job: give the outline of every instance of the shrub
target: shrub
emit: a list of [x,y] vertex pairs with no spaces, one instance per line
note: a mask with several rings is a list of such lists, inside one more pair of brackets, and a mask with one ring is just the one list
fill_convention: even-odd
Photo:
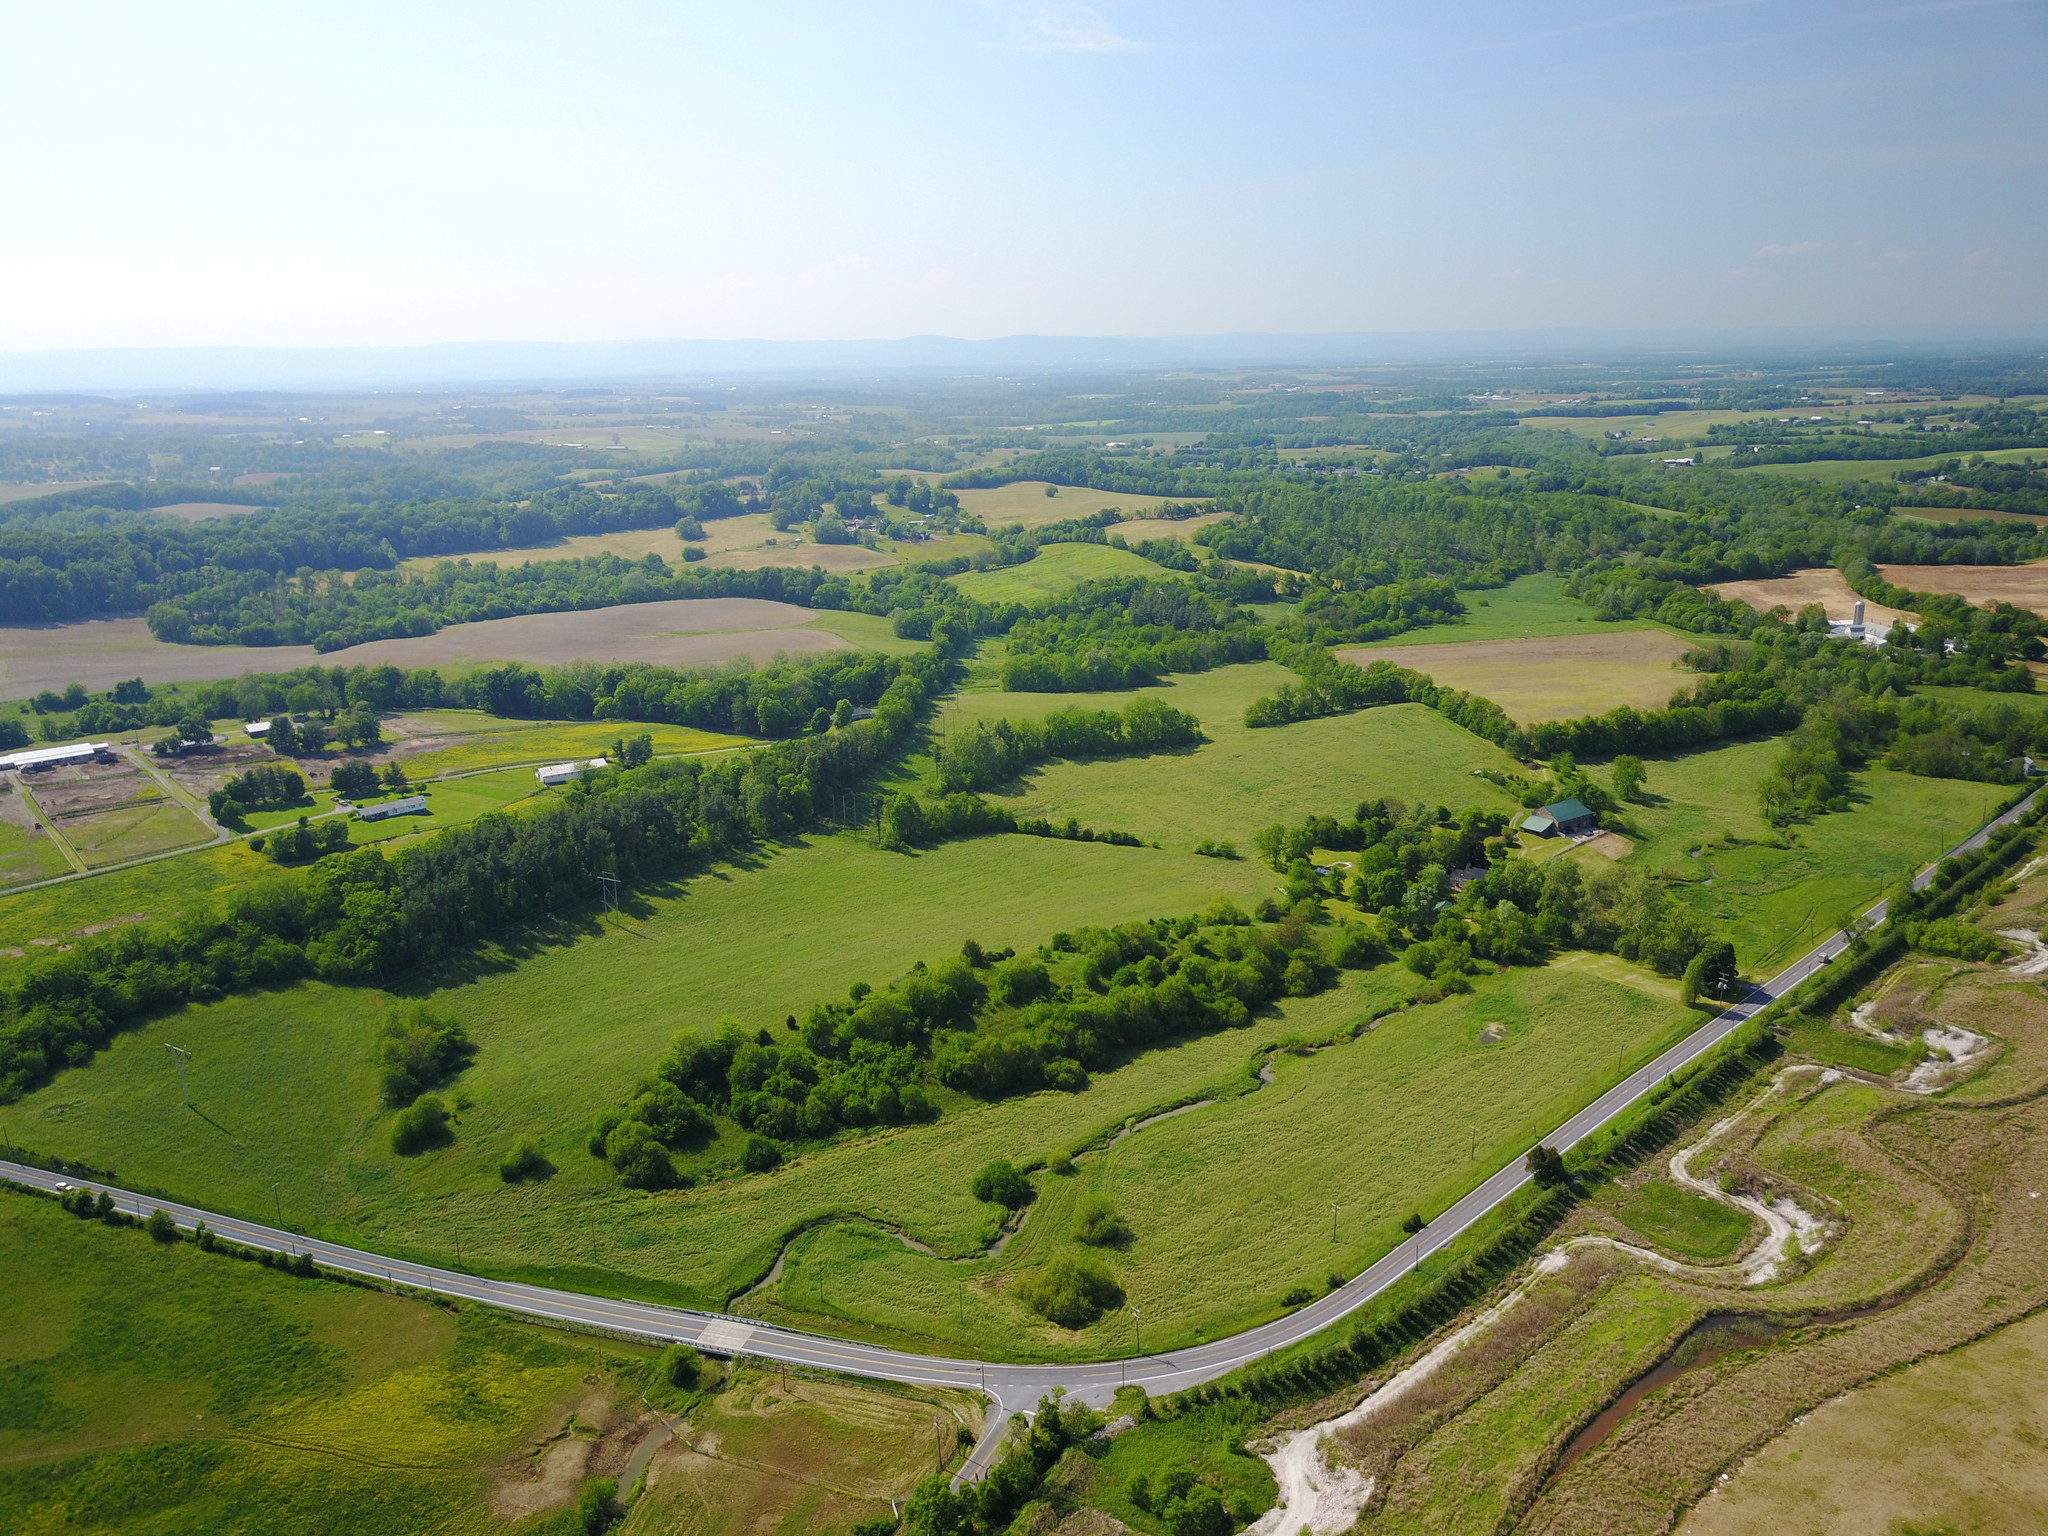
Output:
[[1114,1205],[1106,1196],[1097,1194],[1085,1197],[1079,1204],[1076,1215],[1075,1236],[1081,1242],[1095,1246],[1115,1246],[1129,1241],[1132,1235],[1131,1230]]
[[541,1150],[537,1141],[529,1136],[520,1139],[498,1166],[501,1180],[508,1183],[545,1179],[556,1171],[554,1166]]
[[1295,1286],[1282,1297],[1281,1306],[1290,1308],[1303,1305],[1314,1298],[1315,1292],[1309,1286]]
[[1113,1275],[1098,1260],[1065,1252],[1054,1257],[1046,1266],[1019,1279],[1015,1293],[1026,1306],[1057,1325],[1074,1330],[1090,1325],[1104,1313],[1122,1305],[1125,1296]]
[[655,1190],[673,1187],[677,1181],[676,1172],[667,1150],[644,1123],[636,1120],[623,1120],[607,1137],[608,1157],[622,1183],[631,1189]]
[[617,1487],[614,1479],[594,1478],[585,1483],[575,1508],[573,1529],[581,1536],[601,1536],[609,1530],[620,1514],[616,1499]]
[[391,1142],[394,1152],[404,1156],[412,1156],[435,1147],[446,1145],[453,1140],[447,1108],[437,1095],[427,1094],[398,1114],[393,1125]]
[[765,1172],[779,1166],[783,1159],[781,1151],[774,1141],[757,1134],[749,1136],[743,1148],[740,1161],[743,1169],[751,1173]]
[[604,1158],[608,1156],[608,1138],[625,1117],[623,1111],[615,1108],[601,1111],[595,1119],[587,1143],[587,1149],[592,1157]]
[[654,1376],[657,1384],[683,1391],[694,1390],[702,1376],[702,1360],[695,1348],[679,1343],[667,1346],[654,1361]]
[[2003,946],[1992,936],[1959,919],[1943,918],[1908,926],[1908,937],[1913,946],[1927,953],[1974,961],[1993,960],[2004,954]]
[[398,1106],[409,1102],[428,1088],[440,1084],[467,1065],[476,1051],[462,1024],[451,1016],[436,1013],[421,1004],[391,1014],[380,1030],[377,1052],[382,1071],[383,1092],[387,1103]]
[[1236,860],[1241,857],[1232,841],[1204,839],[1196,844],[1193,851],[1198,855],[1228,860]]
[[1557,1150],[1546,1145],[1539,1144],[1527,1156],[1526,1167],[1536,1184],[1543,1188],[1554,1188],[1566,1185],[1571,1181],[1562,1156]]
[[159,1243],[173,1243],[179,1240],[179,1233],[174,1220],[167,1212],[159,1209],[153,1211],[144,1223],[144,1228],[152,1239]]
[[998,1159],[987,1164],[975,1175],[971,1185],[972,1192],[977,1200],[999,1204],[1013,1210],[1021,1208],[1030,1202],[1033,1192],[1028,1180],[1013,1164],[1006,1160]]

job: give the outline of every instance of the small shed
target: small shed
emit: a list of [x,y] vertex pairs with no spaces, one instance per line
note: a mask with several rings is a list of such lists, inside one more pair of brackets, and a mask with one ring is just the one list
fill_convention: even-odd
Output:
[[271,732],[274,722],[269,720],[247,721],[243,728],[246,736],[259,739],[266,736]]
[[1532,813],[1520,823],[1521,829],[1539,836],[1573,835],[1594,829],[1595,817],[1591,810],[1575,797],[1543,807]]
[[428,814],[429,808],[425,795],[410,795],[371,806],[361,806],[356,809],[356,818],[368,821],[375,821],[402,815],[419,814]]

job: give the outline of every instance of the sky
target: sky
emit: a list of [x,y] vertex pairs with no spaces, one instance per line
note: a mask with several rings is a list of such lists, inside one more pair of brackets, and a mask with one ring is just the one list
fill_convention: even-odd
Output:
[[9,165],[0,202],[0,351],[109,347],[380,346],[469,341],[1511,330],[1552,327],[2013,326],[2048,324],[2048,9],[2044,0],[1765,0],[1210,4],[1206,0],[594,3],[11,0],[0,8],[0,130]]

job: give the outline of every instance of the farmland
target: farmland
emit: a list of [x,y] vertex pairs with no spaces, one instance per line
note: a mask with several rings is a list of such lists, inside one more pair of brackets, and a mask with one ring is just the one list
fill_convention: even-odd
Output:
[[[1128,521],[1146,519],[1145,526],[1167,529],[1173,525],[1150,520],[1168,497],[1098,491],[1083,487],[1055,486],[1041,480],[1024,480],[993,488],[959,490],[962,512],[982,519],[991,530],[1018,524],[1030,529],[1063,520],[1084,517],[1106,509],[1120,510]],[[1126,527],[1127,538],[1141,536],[1138,530]]]
[[1456,623],[1431,625],[1397,637],[1348,649],[1360,652],[1360,661],[1374,659],[1381,650],[1525,639],[1578,639],[1595,635],[1653,630],[1660,634],[1670,634],[1642,620],[1601,621],[1587,605],[1563,594],[1563,578],[1550,572],[1519,576],[1502,587],[1472,590],[1460,594],[1467,611]]
[[1161,567],[1132,552],[1101,544],[1078,543],[1043,545],[1034,558],[1021,565],[969,573],[953,579],[956,587],[978,601],[990,603],[1012,602],[1029,603],[1061,593],[1078,582],[1117,576],[1158,576],[1169,574]]
[[1644,709],[1658,709],[1697,679],[1677,666],[1679,658],[1695,646],[1691,639],[1660,631],[1612,634],[1603,628],[1600,632],[1551,640],[1529,639],[1343,648],[1333,654],[1360,664],[1385,661],[1424,672],[1440,684],[1479,694],[1500,705],[1517,723],[1528,724],[1604,712],[1623,705]]
[[2048,609],[2048,564],[2034,563],[2011,566],[1937,565],[1933,566],[1893,565],[1879,567],[1882,578],[1908,590],[1957,594],[1972,603],[1985,606],[2002,602],[2036,611]]
[[[1800,570],[1779,578],[1728,581],[1715,584],[1710,590],[1725,599],[1743,602],[1762,614],[1780,606],[1794,614],[1806,605],[1819,603],[1830,620],[1850,621],[1858,597],[1838,571],[1831,568]],[[1890,624],[1911,616],[1874,602],[1865,602],[1866,622]]]
[[257,647],[174,645],[156,640],[140,619],[100,619],[28,629],[0,629],[0,697],[22,697],[77,681],[96,691],[138,674],[153,683],[200,681],[248,671],[277,672],[313,664],[453,667],[512,659],[538,665],[572,660],[643,661],[674,666],[715,664],[741,658],[765,662],[777,652],[825,651],[845,644],[837,628],[867,615],[825,614],[791,605],[747,597],[676,600],[579,611],[534,614],[451,625],[429,637],[373,641],[323,654],[308,646]]
[[[613,1417],[612,1400],[640,1370],[639,1351],[589,1342],[326,1281],[297,1279],[181,1244],[161,1248],[142,1233],[80,1221],[46,1200],[0,1194],[0,1255],[9,1278],[10,1305],[1,1321],[0,1532],[134,1527],[139,1516],[164,1533],[237,1529],[407,1536],[423,1529],[490,1532],[506,1510],[570,1502],[581,1479],[573,1474],[537,1491],[521,1477],[522,1450],[549,1437],[572,1407],[599,1425]],[[460,1415],[441,1406],[459,1396]]]

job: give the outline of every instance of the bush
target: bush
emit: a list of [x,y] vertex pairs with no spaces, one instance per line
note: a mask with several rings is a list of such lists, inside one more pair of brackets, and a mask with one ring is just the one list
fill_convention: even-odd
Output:
[[1016,1296],[1028,1307],[1055,1324],[1074,1330],[1090,1325],[1104,1313],[1122,1305],[1125,1296],[1113,1275],[1098,1260],[1065,1252],[1058,1255],[1044,1267],[1021,1278],[1016,1285]]
[[700,1381],[702,1373],[702,1358],[694,1348],[680,1343],[668,1345],[654,1361],[654,1379],[660,1385],[683,1391],[693,1391]]
[[644,1123],[637,1120],[623,1120],[609,1135],[606,1142],[609,1159],[624,1186],[644,1190],[657,1190],[672,1187],[677,1183],[677,1175],[667,1150]]
[[1077,1208],[1075,1234],[1079,1241],[1094,1246],[1115,1246],[1129,1241],[1132,1235],[1131,1229],[1111,1201],[1105,1196],[1097,1194],[1084,1197]]
[[1228,860],[1236,860],[1241,857],[1232,841],[1224,840],[1216,840],[1204,839],[1196,844],[1192,851],[1198,855]]
[[575,1508],[573,1529],[581,1536],[603,1536],[621,1514],[617,1504],[617,1487],[614,1479],[594,1478],[585,1483]]
[[1955,917],[1907,925],[1907,937],[1914,947],[1927,953],[1974,961],[1986,961],[2000,958],[2005,949],[1994,937]]
[[450,1143],[453,1137],[446,1105],[437,1095],[427,1094],[400,1112],[394,1121],[391,1140],[393,1150],[400,1155],[410,1156]]
[[409,1102],[428,1088],[439,1085],[467,1065],[476,1052],[462,1024],[451,1016],[435,1013],[421,1003],[393,1013],[380,1029],[376,1054],[381,1065],[383,1093],[387,1103],[398,1106]]
[[783,1159],[781,1151],[774,1141],[757,1134],[749,1136],[742,1150],[740,1162],[744,1171],[752,1173],[764,1172],[779,1166]]
[[507,1183],[545,1179],[556,1171],[554,1166],[541,1150],[537,1141],[529,1136],[520,1139],[499,1165],[500,1178]]
[[144,1228],[152,1239],[159,1243],[169,1244],[179,1241],[179,1234],[175,1221],[167,1212],[159,1209],[153,1211],[144,1223]]
[[1028,1180],[1010,1161],[999,1159],[987,1164],[975,1175],[970,1189],[977,1200],[999,1204],[1011,1210],[1020,1209],[1031,1201],[1033,1192]]

